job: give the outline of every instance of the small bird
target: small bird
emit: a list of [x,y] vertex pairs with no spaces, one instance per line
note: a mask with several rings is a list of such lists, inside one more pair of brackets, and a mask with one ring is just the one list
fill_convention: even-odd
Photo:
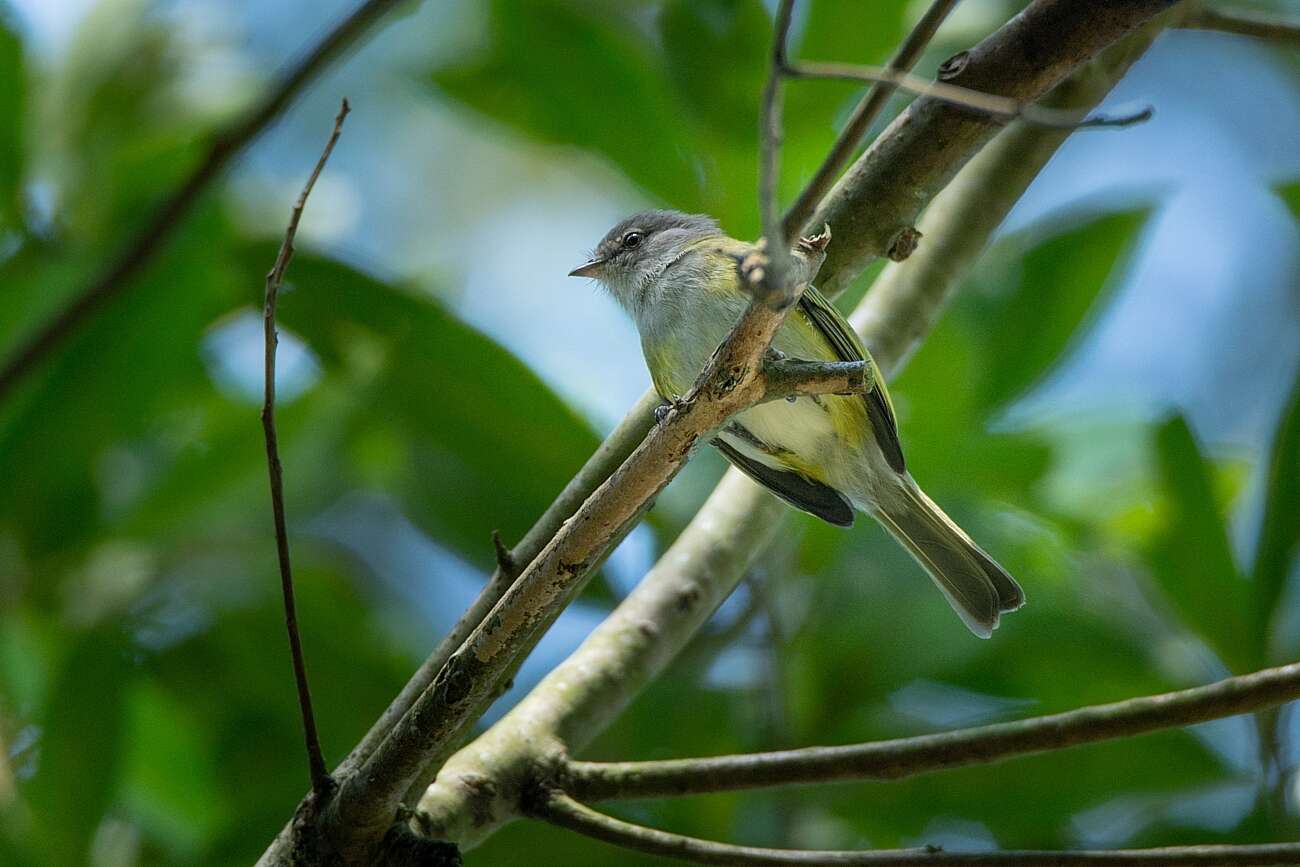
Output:
[[[739,413],[717,433],[713,443],[732,464],[791,505],[837,526],[852,526],[855,508],[873,516],[905,547],[930,576],[968,628],[978,637],[989,638],[1002,613],[1020,608],[1025,599],[1019,584],[963,531],[920,488],[908,472],[899,441],[892,403],[881,376],[860,338],[835,307],[810,285],[775,335],[771,350],[790,358],[812,360],[865,360],[871,367],[873,389],[860,396],[806,396],[761,404]],[[659,209],[630,216],[608,232],[588,260],[569,275],[597,279],[635,320],[650,375],[660,396],[673,403],[686,395],[714,350],[731,331],[750,301],[736,266],[761,248],[727,236],[712,217]]]

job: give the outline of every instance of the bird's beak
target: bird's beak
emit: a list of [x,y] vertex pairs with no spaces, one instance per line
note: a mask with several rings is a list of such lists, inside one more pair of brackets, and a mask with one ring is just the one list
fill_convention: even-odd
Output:
[[605,264],[605,260],[600,258],[594,258],[569,272],[568,276],[575,277],[599,277]]

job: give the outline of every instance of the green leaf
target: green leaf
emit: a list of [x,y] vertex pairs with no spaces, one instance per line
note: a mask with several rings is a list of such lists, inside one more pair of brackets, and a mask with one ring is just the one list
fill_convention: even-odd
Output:
[[[490,531],[499,528],[507,540],[517,539],[546,508],[598,444],[595,434],[533,372],[493,341],[455,318],[431,297],[417,297],[325,259],[303,255],[295,259],[289,275],[298,290],[284,297],[280,309],[283,323],[303,337],[320,356],[333,376],[348,376],[355,365],[374,366],[345,435],[355,465],[367,474],[365,481],[386,487],[401,497],[414,521],[483,565],[491,563]],[[375,358],[358,361],[359,349],[367,346]]]
[[1273,621],[1277,603],[1283,592],[1300,544],[1300,453],[1300,369],[1298,369],[1289,398],[1281,413],[1274,435],[1266,485],[1264,504],[1252,573],[1255,584],[1256,612],[1255,630],[1265,635]]
[[0,125],[0,229],[13,224],[21,214],[20,187],[23,173],[26,102],[26,76],[22,41],[16,32],[10,28],[4,8],[0,6],[0,118],[5,119]]
[[44,712],[37,772],[26,792],[35,822],[33,837],[41,862],[53,865],[88,863],[89,842],[115,795],[122,739],[124,702],[130,670],[125,643],[112,627],[104,626],[81,636],[65,659]]
[[1300,179],[1280,186],[1276,189],[1279,195],[1287,205],[1293,214],[1300,220]]
[[1160,525],[1153,535],[1147,557],[1153,575],[1184,624],[1205,640],[1235,672],[1241,673],[1258,666],[1262,634],[1251,625],[1250,588],[1237,566],[1229,540],[1225,516],[1216,501],[1211,465],[1204,457],[1184,417],[1176,414],[1160,425],[1154,434],[1158,487],[1163,496]]
[[[997,324],[997,339],[983,343],[985,364],[977,398],[990,413],[1012,402],[1038,382],[1064,357],[1072,343],[1079,339],[1093,313],[1099,309],[1122,268],[1122,261],[1148,214],[1143,210],[1102,215],[1040,241],[1022,235],[994,255],[1004,266],[995,270],[994,282],[975,287],[972,315]],[[1018,249],[1024,252],[1011,258],[1007,252]]]
[[700,201],[691,167],[690,151],[675,104],[649,38],[630,23],[628,12],[612,4],[568,3],[557,0],[494,0],[489,7],[490,47],[469,60],[437,70],[432,78],[441,92],[498,121],[545,142],[579,146],[603,155],[649,192],[682,207],[696,207]]

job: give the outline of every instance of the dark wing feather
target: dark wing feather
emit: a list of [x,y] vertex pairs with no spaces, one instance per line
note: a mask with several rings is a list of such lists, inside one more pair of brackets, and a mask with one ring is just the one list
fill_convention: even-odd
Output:
[[854,524],[854,510],[846,498],[833,488],[812,480],[792,470],[782,470],[768,466],[743,454],[720,438],[714,438],[713,443],[731,463],[755,481],[791,505],[837,526],[848,527]]
[[810,285],[800,297],[800,309],[829,342],[840,359],[846,361],[866,360],[871,367],[874,384],[872,390],[862,395],[876,441],[890,466],[900,474],[905,472],[905,461],[898,435],[894,410],[880,372],[856,333],[839,312],[819,291]]

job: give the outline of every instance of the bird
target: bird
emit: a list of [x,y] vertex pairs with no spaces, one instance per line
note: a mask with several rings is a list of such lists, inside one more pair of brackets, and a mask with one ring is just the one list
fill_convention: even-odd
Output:
[[[1022,587],[924,492],[909,473],[899,439],[894,407],[879,369],[850,323],[814,286],[808,285],[774,336],[770,352],[793,359],[867,362],[871,389],[860,395],[805,396],[759,404],[737,414],[716,432],[712,442],[732,465],[792,506],[839,527],[853,526],[856,510],[870,514],[914,557],[973,635],[989,639],[1001,616],[1025,604]],[[594,278],[632,317],[655,389],[662,399],[674,404],[687,394],[715,349],[732,330],[751,300],[737,264],[763,252],[763,246],[729,237],[711,216],[653,209],[632,215],[610,229],[584,263],[571,271],[569,276]]]

